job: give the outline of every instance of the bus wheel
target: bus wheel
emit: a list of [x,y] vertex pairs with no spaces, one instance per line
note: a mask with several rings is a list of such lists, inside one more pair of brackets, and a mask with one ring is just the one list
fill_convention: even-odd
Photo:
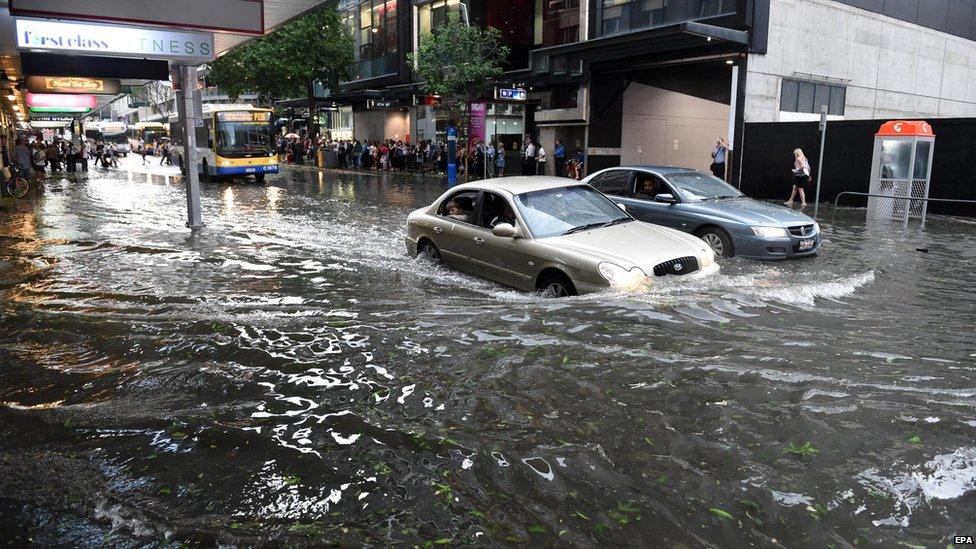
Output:
[[265,179],[265,174],[261,173],[259,174],[255,174],[255,182],[258,184],[263,184]]

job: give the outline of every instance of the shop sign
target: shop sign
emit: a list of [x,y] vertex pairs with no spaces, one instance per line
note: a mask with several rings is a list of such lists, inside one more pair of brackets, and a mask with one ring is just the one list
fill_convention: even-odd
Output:
[[112,95],[120,93],[121,89],[121,83],[119,79],[72,77],[30,76],[25,79],[26,86],[31,92],[54,93],[68,93],[73,94],[82,93]]
[[471,138],[468,144],[468,149],[471,150],[474,148],[476,142],[484,142],[486,137],[487,115],[487,104],[480,102],[473,102],[470,107],[471,113],[470,122]]
[[392,100],[375,100],[371,99],[367,101],[367,109],[390,109],[395,107],[396,102]]
[[54,19],[91,21],[124,22],[145,25],[201,29],[243,34],[260,35],[264,33],[264,4],[263,0],[177,0],[167,0],[163,2],[150,2],[125,0],[9,0],[10,14]]
[[31,112],[61,112],[86,113],[96,106],[96,99],[94,95],[74,95],[52,94],[37,94],[28,92],[26,95],[27,104]]
[[192,32],[74,22],[39,20],[16,18],[17,49],[70,53],[94,54],[104,56],[132,57],[192,62],[208,62],[214,59],[213,33]]
[[436,107],[440,106],[441,102],[441,97],[438,95],[414,95],[414,106],[427,106]]
[[519,101],[527,101],[527,93],[525,89],[521,88],[495,88],[495,98],[500,100]]

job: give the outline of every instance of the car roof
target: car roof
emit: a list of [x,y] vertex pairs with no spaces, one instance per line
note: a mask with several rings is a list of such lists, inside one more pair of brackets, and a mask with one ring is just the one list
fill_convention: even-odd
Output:
[[582,185],[580,181],[562,177],[542,176],[514,176],[475,181],[455,186],[451,190],[478,189],[504,191],[514,195],[541,190]]
[[705,173],[700,170],[692,168],[672,166],[652,165],[624,165],[622,166],[617,166],[607,169],[622,169],[641,170],[652,171],[657,173],[664,174],[687,172],[700,172]]

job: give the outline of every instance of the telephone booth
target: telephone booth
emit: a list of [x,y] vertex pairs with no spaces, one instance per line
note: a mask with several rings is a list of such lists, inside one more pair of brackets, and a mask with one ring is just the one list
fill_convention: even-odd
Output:
[[928,201],[912,199],[927,199],[929,195],[932,161],[934,150],[935,138],[931,125],[924,121],[889,121],[882,125],[875,137],[868,209],[868,218],[895,220],[907,223],[910,217],[920,219],[924,225]]

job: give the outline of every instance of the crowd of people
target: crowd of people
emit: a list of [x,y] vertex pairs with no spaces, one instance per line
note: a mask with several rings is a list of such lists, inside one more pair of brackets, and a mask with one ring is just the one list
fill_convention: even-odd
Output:
[[[15,141],[14,146],[10,148],[6,136],[0,136],[0,148],[3,152],[3,167],[12,167],[15,162],[22,177],[43,180],[49,174],[88,172],[90,160],[95,166],[106,169],[119,167],[119,158],[125,154],[112,142],[95,139],[84,139],[80,143],[58,138],[48,141],[19,136]],[[157,154],[160,158],[160,165],[167,164],[172,165],[172,157],[168,143],[155,144],[150,147],[141,142],[135,153],[141,155],[145,165],[147,156]]]
[[[446,173],[448,169],[448,150],[446,142],[429,139],[415,143],[392,139],[380,140],[339,139],[335,140],[322,137],[317,140],[291,134],[278,137],[275,145],[280,162],[294,164],[317,163],[317,152],[330,151],[335,154],[335,167],[339,169],[434,173]],[[459,146],[456,150],[456,168],[459,177],[474,179],[512,175],[507,166],[509,158],[520,157],[522,162],[521,175],[547,174],[547,153],[539,142],[527,136],[520,150],[507,150],[502,143],[476,140],[471,147]],[[581,179],[584,158],[582,150],[578,149],[573,157],[567,158],[566,147],[557,139],[554,154],[554,175]]]

